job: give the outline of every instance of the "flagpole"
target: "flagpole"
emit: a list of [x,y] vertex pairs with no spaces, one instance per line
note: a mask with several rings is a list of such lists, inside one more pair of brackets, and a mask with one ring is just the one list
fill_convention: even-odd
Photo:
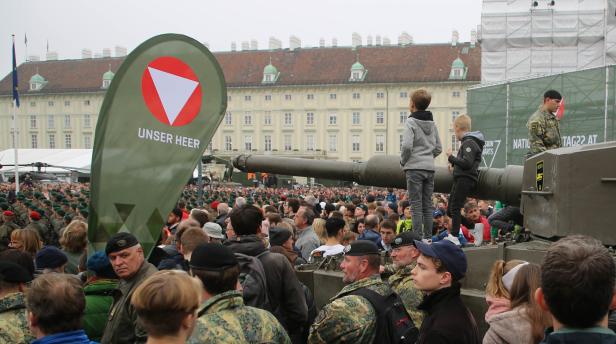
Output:
[[16,109],[17,107],[16,100],[13,100],[13,137],[14,159],[14,164],[15,186],[15,190],[17,194],[19,191],[19,186],[18,157],[17,138],[18,132],[16,124]]

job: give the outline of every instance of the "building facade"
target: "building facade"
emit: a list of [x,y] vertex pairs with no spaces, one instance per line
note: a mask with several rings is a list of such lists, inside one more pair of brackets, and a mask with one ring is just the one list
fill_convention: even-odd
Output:
[[[350,161],[365,160],[376,154],[399,154],[404,123],[409,114],[410,97],[414,89],[427,88],[432,95],[432,111],[445,149],[455,147],[451,129],[452,118],[466,111],[466,89],[480,81],[480,48],[469,43],[397,46],[308,48],[214,53],[222,67],[227,84],[228,104],[226,113],[206,152],[223,157],[246,153]],[[23,63],[18,69],[21,105],[17,110],[18,148],[92,148],[98,115],[106,90],[124,58],[100,58]],[[0,83],[0,150],[13,147],[11,77],[10,73]],[[444,165],[446,160],[443,153],[436,162]]]

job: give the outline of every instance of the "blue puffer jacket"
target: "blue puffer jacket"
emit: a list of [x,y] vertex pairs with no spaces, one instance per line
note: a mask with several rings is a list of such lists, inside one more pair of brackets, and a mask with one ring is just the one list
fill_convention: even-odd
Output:
[[32,344],[58,344],[62,343],[81,344],[99,344],[96,342],[90,341],[84,330],[77,330],[75,331],[64,332],[46,336],[37,340],[33,341]]
[[366,228],[364,232],[358,237],[358,240],[366,240],[373,241],[378,246],[381,240],[381,238],[380,234],[375,231],[371,229]]

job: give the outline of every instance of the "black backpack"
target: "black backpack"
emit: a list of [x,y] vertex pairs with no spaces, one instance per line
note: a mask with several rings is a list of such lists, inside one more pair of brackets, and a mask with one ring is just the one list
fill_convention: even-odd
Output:
[[270,252],[265,251],[255,257],[240,253],[234,253],[240,266],[240,271],[239,280],[243,290],[243,297],[245,305],[254,307],[266,310],[270,312],[274,311],[271,306],[268,295],[267,280],[263,266],[259,258],[262,255]]
[[419,331],[406,310],[403,303],[398,294],[392,291],[387,295],[383,296],[376,292],[367,288],[360,288],[349,294],[352,295],[358,295],[367,299],[371,304],[375,310],[377,319],[376,332],[374,343],[411,344],[415,344],[419,336]]

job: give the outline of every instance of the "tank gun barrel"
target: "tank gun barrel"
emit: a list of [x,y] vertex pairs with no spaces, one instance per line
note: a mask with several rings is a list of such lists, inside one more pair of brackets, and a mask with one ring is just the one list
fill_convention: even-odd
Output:
[[[240,170],[246,172],[263,172],[295,176],[313,177],[337,180],[352,181],[363,185],[383,187],[392,187],[406,189],[406,179],[403,171],[400,167],[399,156],[383,155],[374,156],[365,162],[346,162],[265,156],[261,155],[238,155],[233,160],[233,165]],[[522,185],[523,166],[510,165],[504,168],[481,168],[477,191],[474,196],[478,198],[499,200],[512,205],[519,205]],[[449,193],[453,182],[453,177],[447,167],[437,166],[435,173],[435,192]]]

